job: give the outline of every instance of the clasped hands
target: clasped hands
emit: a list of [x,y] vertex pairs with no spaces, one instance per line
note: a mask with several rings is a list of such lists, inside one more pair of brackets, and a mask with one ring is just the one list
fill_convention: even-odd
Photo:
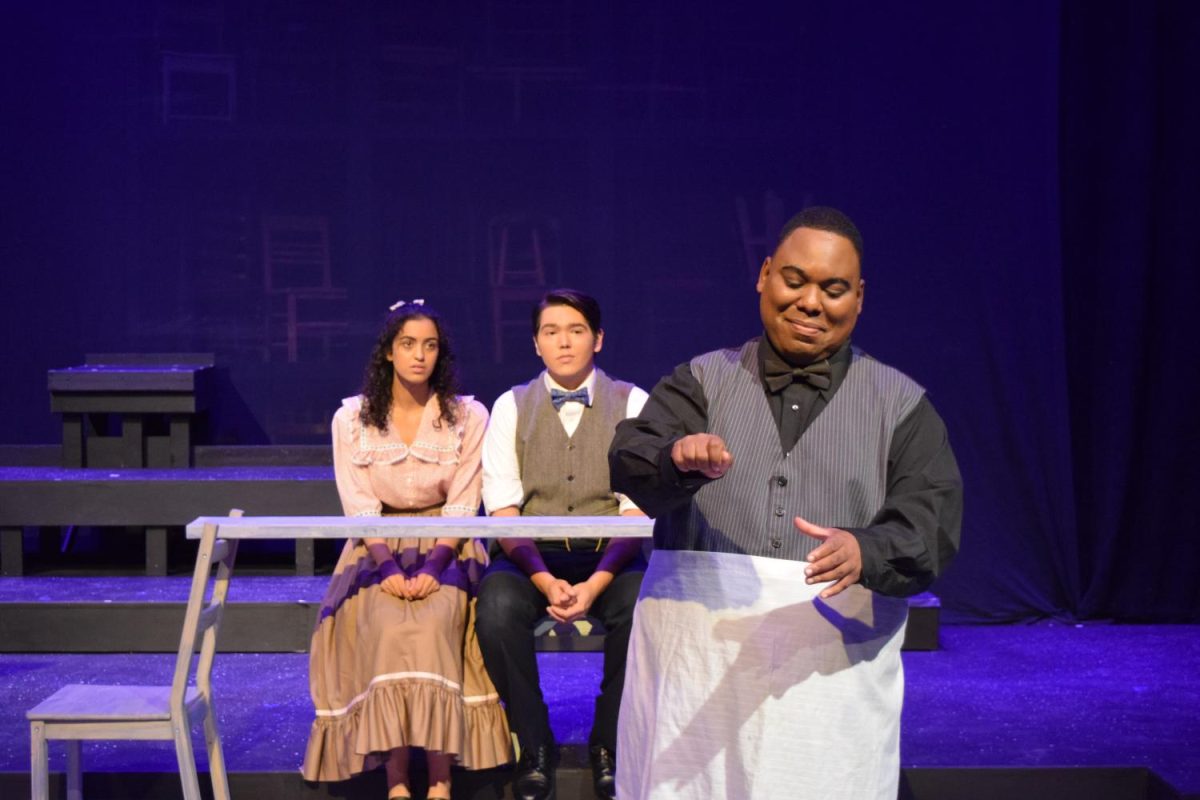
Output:
[[600,571],[587,580],[573,585],[547,572],[541,572],[532,576],[533,583],[546,597],[549,604],[546,609],[548,615],[558,622],[570,623],[586,616],[592,604],[607,585],[603,577],[608,574]]
[[401,573],[386,578],[380,583],[380,587],[383,591],[396,597],[407,600],[418,600],[423,599],[435,593],[440,586],[438,579],[427,573],[420,573],[410,578]]
[[[805,571],[807,584],[833,582],[818,595],[825,600],[836,595],[860,580],[862,570],[861,550],[857,538],[846,530],[815,525],[800,517],[795,517],[793,521],[796,530],[823,543],[810,553]],[[698,472],[711,479],[719,479],[733,467],[734,459],[721,437],[706,432],[682,437],[672,445],[671,460],[680,472]]]

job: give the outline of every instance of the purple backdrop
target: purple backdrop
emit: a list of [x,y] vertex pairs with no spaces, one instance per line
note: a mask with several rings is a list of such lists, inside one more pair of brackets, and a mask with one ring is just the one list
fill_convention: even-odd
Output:
[[[734,203],[740,195],[761,227],[764,192],[775,192],[788,213],[809,202],[840,206],[857,221],[865,236],[866,307],[855,342],[924,383],[948,424],[968,487],[962,557],[938,587],[951,617],[1004,620],[1050,615],[1175,620],[1200,618],[1200,546],[1183,501],[1196,479],[1196,354],[1185,305],[1197,294],[1197,60],[1183,45],[1200,34],[1196,6],[1184,3],[798,3],[785,14],[715,4],[547,3],[537,25],[468,12],[468,4],[356,4],[342,13],[325,1],[213,3],[211,14],[180,14],[180,2],[15,6],[3,33],[4,189],[0,210],[6,379],[0,401],[0,443],[57,442],[59,434],[47,404],[46,369],[79,363],[88,351],[216,351],[230,387],[212,434],[217,441],[316,441],[339,397],[355,391],[373,325],[392,300],[424,295],[452,318],[468,389],[487,402],[539,366],[518,331],[500,364],[492,361],[486,229],[491,218],[519,209],[554,215],[560,227],[550,279],[593,291],[606,307],[604,366],[647,387],[690,354],[754,335],[757,309]],[[265,359],[259,219],[268,214],[321,215],[329,220],[334,281],[347,289],[350,330],[329,358]],[[174,53],[203,53],[211,64],[233,65],[231,114],[224,116],[225,78],[194,72],[166,93],[163,70]]]

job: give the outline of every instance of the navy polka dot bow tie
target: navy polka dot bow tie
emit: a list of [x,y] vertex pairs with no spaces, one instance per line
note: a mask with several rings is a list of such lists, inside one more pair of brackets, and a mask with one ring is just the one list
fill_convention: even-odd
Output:
[[590,406],[589,393],[585,386],[573,391],[566,391],[558,389],[550,389],[551,401],[556,411],[560,409],[564,403],[572,401],[583,403],[586,406]]

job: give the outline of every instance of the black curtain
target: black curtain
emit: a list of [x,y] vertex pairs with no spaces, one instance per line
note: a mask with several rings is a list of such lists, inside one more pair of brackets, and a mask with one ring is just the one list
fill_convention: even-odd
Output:
[[1104,3],[1074,0],[1064,3],[1061,85],[1061,186],[1067,365],[1079,563],[1078,593],[1068,611],[1080,618],[1193,622],[1200,618],[1200,532],[1194,505],[1200,490],[1197,448],[1200,444],[1200,336],[1196,333],[1200,280],[1200,4],[1190,2]]

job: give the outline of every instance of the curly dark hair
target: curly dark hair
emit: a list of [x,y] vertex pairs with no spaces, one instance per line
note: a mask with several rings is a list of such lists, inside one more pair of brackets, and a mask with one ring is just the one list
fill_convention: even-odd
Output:
[[406,303],[389,312],[377,338],[365,370],[361,393],[364,399],[360,413],[361,422],[386,433],[391,405],[394,372],[392,363],[388,358],[394,341],[406,322],[415,319],[427,319],[433,322],[437,331],[439,349],[437,359],[429,380],[429,386],[438,399],[440,408],[439,428],[441,421],[452,427],[457,421],[459,411],[457,397],[459,389],[455,366],[455,358],[444,321],[439,313],[428,305]]

